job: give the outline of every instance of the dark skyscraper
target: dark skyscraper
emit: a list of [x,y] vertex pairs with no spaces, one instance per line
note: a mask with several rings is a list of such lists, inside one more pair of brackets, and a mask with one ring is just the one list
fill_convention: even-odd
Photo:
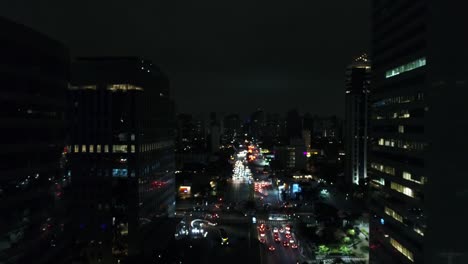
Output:
[[466,7],[461,2],[439,1],[374,1],[372,7],[372,75],[370,103],[372,113],[370,123],[371,149],[368,174],[371,179],[371,216],[370,225],[371,263],[468,263],[468,251],[466,239],[468,232],[465,226],[468,219],[463,207],[468,203],[466,171],[466,139],[468,125],[466,99],[468,68],[467,35],[454,33],[464,31],[467,24]]
[[265,124],[265,114],[263,110],[259,109],[258,109],[250,115],[250,135],[256,140],[263,140]]
[[359,184],[360,181],[367,177],[367,133],[368,111],[368,99],[370,76],[370,65],[366,53],[357,58],[346,70],[345,90],[346,94],[345,121],[345,150],[346,154],[345,167],[345,180],[348,184]]
[[[68,50],[61,44],[24,26],[0,18],[0,78],[1,82],[0,97],[1,144],[0,153],[0,206],[2,211],[0,215],[0,263],[30,263],[49,262],[52,255],[47,254],[52,236],[60,237],[62,232],[55,227],[63,223],[53,211],[62,197],[60,192],[54,192],[54,187],[61,188],[63,174],[60,161],[65,144],[65,124],[64,120],[65,104],[65,95],[68,84],[69,60]],[[51,223],[58,224],[52,228],[43,228]]]
[[70,146],[71,150],[70,166],[73,184],[74,200],[73,228],[77,241],[84,245],[81,252],[90,263],[110,263],[126,257],[137,255],[141,249],[142,230],[147,222],[155,221],[173,211],[175,195],[174,168],[173,102],[169,97],[169,84],[167,78],[151,62],[132,57],[105,57],[103,58],[82,58],[74,62],[72,68],[72,82],[69,93]]
[[176,151],[181,152],[204,151],[206,148],[206,144],[205,131],[203,121],[195,118],[189,114],[178,114],[176,122],[177,132],[177,138]]
[[287,112],[286,117],[286,132],[288,140],[300,138],[302,137],[302,120],[297,110],[291,110]]
[[230,143],[235,138],[240,136],[241,130],[241,120],[238,114],[231,114],[224,117],[223,126],[223,143],[226,144]]
[[272,148],[276,143],[281,142],[282,132],[283,132],[284,122],[280,115],[276,113],[267,113],[265,120],[265,130],[264,135],[263,144],[265,147]]

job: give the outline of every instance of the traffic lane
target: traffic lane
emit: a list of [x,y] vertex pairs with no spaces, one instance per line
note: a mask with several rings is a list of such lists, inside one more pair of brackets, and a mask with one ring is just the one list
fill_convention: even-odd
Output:
[[264,200],[264,203],[269,203],[273,206],[281,204],[280,203],[279,197],[279,193],[277,189],[269,188],[266,189],[266,190],[268,194],[263,200]]
[[[252,255],[259,251],[257,251],[258,243],[253,243],[250,239],[250,224],[239,224],[235,225],[232,224],[228,225],[220,225],[210,229],[207,237],[210,241],[210,248],[203,253],[209,256],[209,263],[229,263],[250,262],[249,259],[258,259],[258,257]],[[227,232],[229,244],[226,246],[221,245],[220,241],[219,228],[223,228]]]
[[281,243],[275,243],[272,245],[276,248],[275,249],[274,251],[269,251],[268,248],[269,244],[264,246],[262,252],[263,255],[261,259],[262,259],[262,263],[268,264],[270,263],[287,264],[291,263],[292,264],[297,263],[298,257],[297,253],[292,251],[294,250],[293,249],[284,247]]
[[[261,252],[262,256],[261,261],[263,263],[297,263],[298,257],[299,259],[299,254],[297,249],[293,249],[289,246],[287,247],[283,246],[283,241],[287,241],[285,234],[277,233],[280,239],[279,243],[274,240],[275,236],[273,230],[274,226],[270,226],[269,230],[265,230],[265,235],[266,243],[262,247]],[[270,251],[269,248],[271,246],[275,247],[275,251]],[[277,226],[280,228],[280,225]]]
[[239,202],[246,201],[249,197],[250,191],[250,187],[248,183],[244,182],[232,182],[232,181],[227,183],[227,190],[225,200],[227,202]]
[[258,192],[260,191],[255,192],[254,197],[257,205],[263,206],[268,204],[272,207],[277,207],[281,205],[281,203],[279,199],[279,194],[278,190],[276,190],[270,187],[267,187],[262,189],[262,193]]

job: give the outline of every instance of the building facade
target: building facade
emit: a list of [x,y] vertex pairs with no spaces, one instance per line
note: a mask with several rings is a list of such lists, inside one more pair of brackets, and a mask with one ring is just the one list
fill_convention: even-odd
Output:
[[345,179],[348,185],[354,184],[358,185],[362,179],[367,178],[367,145],[368,99],[370,79],[370,61],[368,61],[367,55],[364,54],[359,57],[350,65],[346,68],[345,85],[345,154]]
[[275,146],[274,150],[275,158],[279,165],[281,169],[283,169],[294,172],[294,171],[305,170],[307,167],[307,149],[305,145],[303,140],[299,138],[294,138],[296,139],[291,139],[290,144],[283,146]]
[[89,263],[114,263],[139,254],[144,239],[146,224],[168,216],[172,213],[175,205],[174,152],[174,107],[169,95],[169,83],[165,75],[149,61],[131,57],[105,57],[101,58],[81,58],[72,63],[72,82],[68,94],[69,116],[69,128],[70,168],[73,185],[74,231],[77,248]]
[[467,146],[466,137],[468,125],[466,99],[468,69],[466,48],[468,41],[465,34],[457,34],[468,24],[465,4],[443,1],[401,1],[373,0],[372,5],[372,83],[370,97],[371,117],[370,124],[371,148],[368,173],[371,180],[370,263],[468,263],[468,248],[465,240],[468,232],[464,226],[468,219],[462,208],[468,201],[468,183],[464,167],[467,156],[463,153]]
[[69,72],[69,51],[61,44],[29,28],[0,18],[0,77],[1,81],[0,96],[1,143],[0,156],[0,205],[2,209],[0,216],[0,263],[31,263],[35,261],[45,261],[46,252],[52,250],[51,241],[61,236],[60,227],[63,223],[55,211],[62,194],[54,190],[61,187],[63,173],[61,160],[65,145],[65,95],[68,84]]
[[249,135],[251,135],[255,140],[259,141],[263,141],[265,132],[265,114],[263,110],[262,109],[258,109],[250,115],[250,131]]
[[224,117],[223,122],[223,129],[222,142],[225,146],[229,144],[240,136],[241,132],[241,120],[238,114],[229,114]]

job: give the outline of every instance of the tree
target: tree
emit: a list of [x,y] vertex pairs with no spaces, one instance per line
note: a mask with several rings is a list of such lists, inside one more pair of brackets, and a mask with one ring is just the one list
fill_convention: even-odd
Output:
[[351,253],[351,249],[350,249],[346,246],[341,246],[340,248],[340,252],[344,255],[349,255]]
[[320,245],[319,248],[319,254],[324,255],[328,254],[330,252],[330,248],[324,245]]

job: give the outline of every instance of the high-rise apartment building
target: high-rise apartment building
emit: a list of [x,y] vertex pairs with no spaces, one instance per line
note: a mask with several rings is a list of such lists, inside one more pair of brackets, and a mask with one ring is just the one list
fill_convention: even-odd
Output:
[[[63,172],[60,162],[65,144],[65,95],[68,84],[69,72],[69,52],[62,44],[24,26],[0,18],[0,78],[1,82],[0,95],[0,123],[1,131],[0,166],[0,263],[37,263],[51,261],[43,258],[52,256],[49,251],[57,251],[52,240],[57,240],[62,234],[61,226],[63,223],[55,211],[57,203],[62,197],[62,192],[55,192],[56,188],[61,188]],[[66,243],[59,239],[62,244]]]
[[367,144],[368,100],[370,77],[370,61],[368,61],[367,55],[364,54],[356,58],[352,64],[347,67],[345,79],[345,138],[345,168],[344,172],[346,181],[348,185],[354,184],[358,185],[361,180],[367,178]]
[[228,144],[230,143],[238,137],[240,136],[241,132],[241,120],[238,114],[230,114],[226,116],[225,116],[223,120],[223,144]]
[[282,138],[284,133],[283,134],[284,126],[284,121],[281,116],[277,113],[267,113],[265,120],[265,127],[264,140],[263,144],[267,146],[267,147],[271,147],[281,141]]
[[286,129],[287,139],[290,141],[297,139],[302,137],[302,119],[300,115],[296,109],[295,109],[288,111],[286,115]]
[[284,169],[293,172],[307,169],[307,149],[304,142],[301,138],[292,138],[289,144],[284,146],[274,146],[275,157],[281,169]]
[[250,134],[254,139],[259,141],[263,141],[265,132],[265,114],[263,110],[262,109],[258,109],[250,115]]
[[145,234],[143,230],[146,224],[168,216],[174,210],[175,196],[174,163],[174,138],[173,131],[174,110],[173,103],[169,96],[169,82],[165,75],[149,61],[133,57],[78,58],[72,65],[72,84],[69,88],[68,100],[69,112],[69,128],[70,168],[74,193],[73,202],[73,228],[78,248],[89,263],[112,263],[139,254]]
[[466,92],[468,88],[468,54],[466,50],[468,39],[464,33],[467,23],[466,8],[463,2],[424,0],[405,1],[373,0],[372,7],[372,75],[370,98],[371,116],[370,125],[371,149],[368,170],[371,180],[370,263],[468,263],[467,230],[465,226],[468,218],[464,208],[468,201],[468,182],[465,171],[468,127],[468,108],[466,104]]

